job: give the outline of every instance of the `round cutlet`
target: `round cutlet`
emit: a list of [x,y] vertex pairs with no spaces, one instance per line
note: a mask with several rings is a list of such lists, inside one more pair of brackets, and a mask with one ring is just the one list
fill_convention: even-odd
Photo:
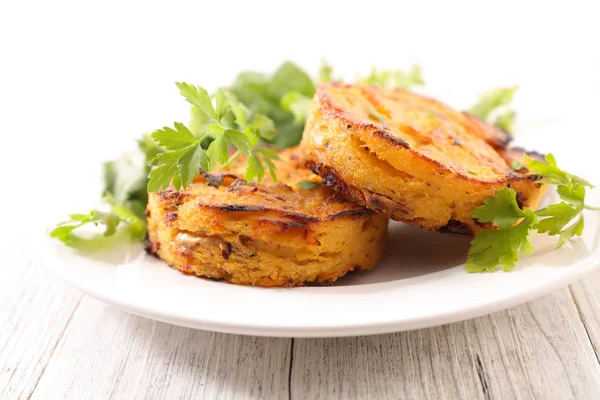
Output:
[[[201,175],[186,188],[179,191],[172,189],[150,193],[148,207],[149,236],[152,252],[175,268],[185,273],[228,281],[236,284],[266,286],[296,286],[311,282],[331,283],[350,271],[371,269],[381,258],[386,244],[387,218],[343,199],[311,172],[298,166],[298,157],[295,148],[280,153],[281,160],[276,161],[278,182],[274,182],[267,176],[260,183],[249,183],[241,179],[246,161],[241,158],[231,167],[218,173]],[[314,182],[314,187],[303,189],[297,185],[303,181]],[[311,186],[303,182],[302,187]]]
[[523,150],[504,150],[511,137],[497,128],[487,125],[466,113],[457,111],[437,101],[401,89],[391,90],[361,84],[351,85],[332,83],[321,85],[316,93],[300,146],[305,165],[321,176],[325,183],[333,187],[347,199],[386,215],[391,218],[431,230],[463,234],[472,234],[489,227],[480,224],[470,216],[473,209],[483,204],[484,199],[494,195],[495,190],[510,187],[514,189],[522,206],[536,209],[547,187],[536,183],[525,168],[513,172],[510,166],[514,159],[523,163]]

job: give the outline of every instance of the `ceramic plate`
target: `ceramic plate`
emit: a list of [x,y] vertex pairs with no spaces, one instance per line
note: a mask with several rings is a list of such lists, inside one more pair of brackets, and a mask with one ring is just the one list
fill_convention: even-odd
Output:
[[[240,286],[184,275],[157,259],[146,254],[141,245],[130,245],[118,253],[83,255],[48,238],[48,266],[65,280],[90,295],[135,314],[178,325],[221,332],[267,336],[312,337],[366,335],[422,328],[468,319],[504,309],[536,298],[562,285],[568,284],[594,268],[600,263],[600,213],[586,212],[586,228],[582,237],[555,252],[557,237],[534,235],[531,241],[536,251],[530,256],[522,258],[516,269],[510,272],[471,274],[465,272],[463,266],[470,239],[423,231],[400,223],[390,222],[390,246],[384,261],[372,271],[352,274],[342,278],[333,286],[272,289]],[[593,192],[588,195],[590,204],[600,204],[600,196]]]

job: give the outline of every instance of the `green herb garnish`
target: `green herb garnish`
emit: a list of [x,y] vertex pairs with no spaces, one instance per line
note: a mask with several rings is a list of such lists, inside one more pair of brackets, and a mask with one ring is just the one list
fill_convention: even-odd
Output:
[[518,88],[518,86],[507,88],[500,88],[489,91],[481,95],[478,103],[471,107],[467,112],[472,115],[507,132],[511,132],[514,124],[516,113],[508,108],[513,99],[514,95]]
[[[151,134],[152,139],[165,150],[152,161],[155,166],[149,174],[148,191],[153,192],[167,188],[171,182],[177,190],[190,184],[201,173],[200,168],[207,172],[213,171],[217,165],[226,165],[240,154],[248,155],[245,179],[249,181],[256,179],[260,181],[264,175],[264,168],[267,167],[274,180],[276,179],[274,166],[271,160],[277,159],[277,155],[273,150],[256,148],[260,138],[273,138],[274,124],[268,117],[259,113],[252,114],[227,91],[220,88],[216,93],[214,106],[207,91],[201,87],[183,83],[177,83],[180,92],[193,107],[198,121],[193,132],[181,123],[174,123],[174,129],[166,127]],[[229,147],[233,147],[238,150],[230,158]],[[211,141],[206,150],[202,145],[207,139]]]
[[385,121],[385,117],[384,117],[370,109],[365,109],[365,111],[371,119],[377,120],[378,121],[382,123]]
[[521,170],[523,168],[523,164],[520,161],[516,160],[512,160],[510,166],[512,170],[517,171]]
[[321,59],[321,65],[319,71],[319,82],[331,82],[333,79],[333,70],[332,66],[327,63],[325,59]]
[[281,108],[292,113],[294,117],[294,122],[300,124],[305,122],[311,106],[312,98],[304,95],[297,91],[293,91],[285,94],[281,99]]
[[[69,220],[59,224],[50,232],[50,236],[59,240],[69,246],[80,249],[91,250],[95,250],[100,249],[111,242],[109,238],[115,235],[119,226],[123,226],[128,236],[129,240],[133,242],[144,240],[147,230],[145,219],[137,215],[136,211],[125,207],[119,204],[108,194],[104,197],[104,202],[111,208],[107,211],[93,210],[86,214],[71,214]],[[97,226],[102,225],[105,227],[102,235],[80,236],[76,234],[79,229],[90,224]]]
[[420,66],[414,65],[407,73],[400,70],[378,70],[374,67],[371,72],[367,77],[359,79],[359,82],[365,83],[370,85],[379,86],[385,88],[397,88],[408,89],[414,86],[422,86],[424,83]]
[[[285,62],[271,75],[248,71],[238,74],[233,83],[228,89],[250,112],[263,114],[273,121],[275,129],[273,137],[269,138],[263,137],[264,142],[278,148],[287,148],[298,144],[302,136],[306,115],[302,115],[304,99],[312,99],[315,93],[315,84],[308,74],[292,62]],[[291,92],[298,93],[292,98],[288,97],[285,102],[282,98]]]
[[315,181],[308,181],[304,180],[306,181],[301,181],[297,183],[297,186],[302,189],[305,190],[311,190],[311,189],[320,185],[321,185],[321,182]]
[[561,201],[536,211],[520,209],[516,199],[516,192],[512,189],[506,188],[496,191],[494,196],[485,200],[484,205],[476,208],[471,215],[481,223],[492,223],[496,230],[486,230],[479,232],[471,243],[465,268],[470,272],[495,271],[499,265],[506,271],[513,269],[521,254],[530,254],[534,250],[529,240],[529,235],[532,230],[553,236],[559,235],[558,247],[562,246],[572,237],[581,235],[584,227],[583,209],[599,209],[585,205],[586,188],[594,188],[590,183],[559,168],[553,155],[548,153],[545,163],[526,157],[527,167],[533,174],[541,176],[540,183],[555,185]]

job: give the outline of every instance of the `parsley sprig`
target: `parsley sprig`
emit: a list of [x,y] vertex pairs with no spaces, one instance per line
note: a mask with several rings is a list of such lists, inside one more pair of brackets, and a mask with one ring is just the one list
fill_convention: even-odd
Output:
[[[174,122],[174,128],[165,127],[152,133],[151,138],[164,149],[152,162],[155,166],[149,174],[148,193],[167,188],[171,182],[176,189],[188,186],[200,173],[201,169],[209,173],[219,165],[227,165],[241,154],[248,155],[245,179],[249,181],[263,179],[265,166],[274,180],[276,179],[275,168],[272,160],[279,158],[274,150],[257,147],[261,138],[272,138],[275,130],[273,121],[265,115],[258,113],[253,114],[228,91],[220,88],[215,95],[215,105],[206,90],[201,87],[181,82],[176,84],[181,94],[192,106],[195,123],[193,132],[182,123]],[[229,147],[234,147],[236,151],[230,158]],[[209,142],[206,149],[202,146],[205,142]]]
[[[104,203],[109,206],[109,211],[93,210],[86,214],[70,214],[70,219],[57,225],[57,227],[50,232],[50,236],[59,240],[69,246],[84,249],[97,249],[101,248],[111,240],[109,238],[115,235],[119,226],[123,226],[128,235],[129,239],[133,242],[144,240],[147,230],[146,221],[131,209],[117,203],[110,194],[106,194],[104,198]],[[77,235],[81,228],[89,225],[104,226],[104,232],[100,235],[83,236]]]
[[465,268],[470,272],[494,271],[500,266],[506,271],[513,269],[519,259],[519,254],[530,254],[534,250],[529,240],[530,233],[535,230],[539,233],[546,233],[551,236],[559,235],[557,248],[561,247],[573,237],[581,235],[584,227],[583,209],[600,210],[585,204],[586,188],[594,188],[590,183],[559,168],[553,155],[547,154],[546,163],[526,157],[527,168],[535,175],[541,176],[539,183],[555,185],[561,201],[536,211],[519,209],[516,199],[516,192],[509,188],[496,191],[494,196],[485,200],[484,204],[473,211],[471,215],[481,223],[491,223],[498,229],[480,231],[471,243]]
[[504,88],[497,88],[484,93],[480,97],[479,102],[472,106],[467,112],[472,115],[507,132],[511,132],[513,128],[517,113],[508,108],[513,99],[514,95],[519,86]]

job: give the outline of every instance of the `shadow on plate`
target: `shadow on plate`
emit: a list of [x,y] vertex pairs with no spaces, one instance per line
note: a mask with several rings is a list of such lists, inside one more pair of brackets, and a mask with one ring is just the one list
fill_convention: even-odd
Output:
[[390,222],[389,231],[389,242],[388,249],[384,258],[373,270],[350,273],[336,282],[334,286],[359,285],[386,282],[416,277],[448,269],[464,263],[471,239],[470,237],[456,236],[427,231],[406,224],[395,222]]

